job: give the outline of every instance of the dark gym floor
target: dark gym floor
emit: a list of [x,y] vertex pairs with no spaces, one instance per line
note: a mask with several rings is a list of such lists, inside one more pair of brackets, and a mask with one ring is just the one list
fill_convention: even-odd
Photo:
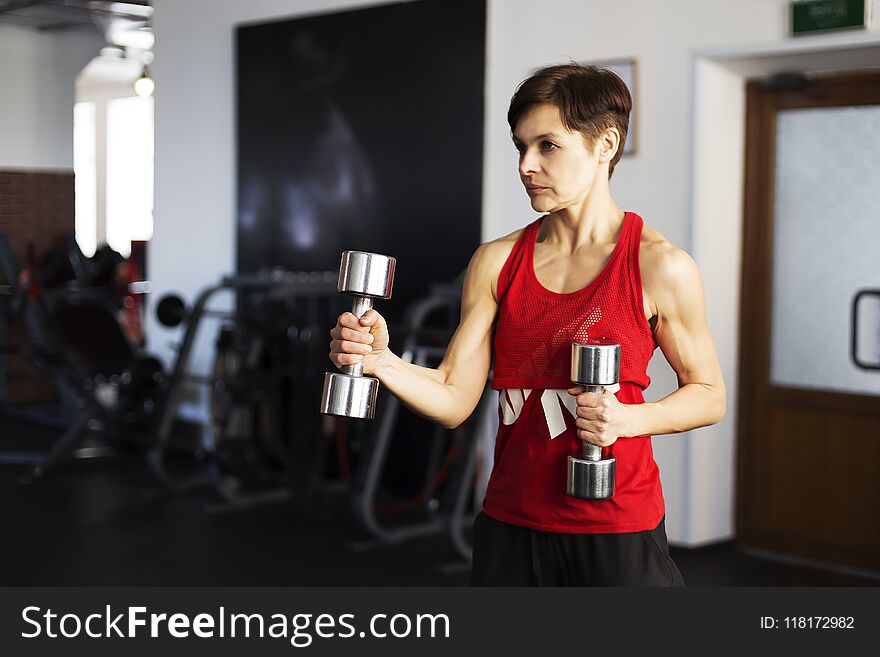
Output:
[[[4,526],[0,554],[0,585],[117,586],[223,585],[236,586],[387,585],[466,586],[469,570],[444,537],[428,537],[373,549],[355,550],[351,545],[370,539],[351,519],[344,493],[323,494],[319,513],[286,501],[243,510],[217,512],[218,494],[206,488],[170,494],[161,490],[140,459],[125,456],[66,463],[42,479],[28,481],[28,467],[0,465],[0,517]],[[740,552],[732,541],[696,549],[672,549],[672,555],[690,586],[877,586],[879,581],[836,572],[760,559]],[[53,431],[0,417],[0,450],[15,444],[37,445],[53,436]]]

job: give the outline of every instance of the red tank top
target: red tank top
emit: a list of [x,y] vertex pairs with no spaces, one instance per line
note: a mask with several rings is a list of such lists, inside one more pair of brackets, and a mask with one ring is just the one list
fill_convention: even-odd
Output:
[[570,533],[621,533],[654,529],[665,514],[659,471],[653,457],[650,436],[620,438],[602,453],[617,458],[615,494],[610,500],[588,501],[570,497],[565,492],[567,455],[581,453],[574,422],[575,398],[565,391],[570,387],[570,342],[609,337],[621,344],[620,390],[614,393],[623,404],[644,403],[642,392],[651,382],[645,370],[657,344],[644,315],[639,260],[639,250],[643,221],[637,214],[626,212],[617,244],[599,275],[583,289],[565,295],[545,289],[536,277],[533,264],[534,245],[543,216],[524,228],[499,275],[497,290],[499,311],[494,340],[494,388],[499,389],[499,428],[495,446],[494,463],[483,506],[484,513],[502,522],[547,531]]

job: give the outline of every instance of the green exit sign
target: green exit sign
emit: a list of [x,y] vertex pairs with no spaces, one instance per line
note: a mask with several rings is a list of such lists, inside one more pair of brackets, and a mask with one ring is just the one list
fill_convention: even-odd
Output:
[[834,30],[864,28],[866,24],[866,0],[805,0],[791,3],[792,35],[809,34]]

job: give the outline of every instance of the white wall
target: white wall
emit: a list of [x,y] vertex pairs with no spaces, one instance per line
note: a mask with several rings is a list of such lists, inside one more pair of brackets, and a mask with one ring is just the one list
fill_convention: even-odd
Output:
[[56,168],[73,169],[73,114],[75,78],[84,66],[98,53],[104,42],[97,32],[77,31],[42,33],[32,29],[0,24],[0,167],[23,169]]
[[[533,216],[516,175],[516,160],[505,119],[507,105],[514,88],[535,66],[571,60],[600,62],[631,57],[638,59],[638,154],[621,161],[611,188],[620,206],[637,212],[674,242],[694,253],[700,268],[711,268],[719,248],[727,255],[706,282],[710,327],[724,342],[719,346],[729,391],[735,390],[736,323],[738,316],[738,250],[733,242],[712,242],[714,235],[738,236],[736,218],[717,234],[695,229],[706,224],[696,217],[694,186],[703,184],[694,167],[694,89],[695,53],[712,49],[775,48],[793,40],[787,37],[787,0],[619,0],[613,3],[596,0],[543,0],[538,7],[533,0],[489,0],[487,47],[483,238],[491,239],[526,224]],[[156,171],[155,236],[150,248],[150,275],[159,291],[177,289],[189,296],[234,267],[235,164],[232,29],[239,23],[377,3],[304,0],[257,0],[222,4],[207,0],[156,0]],[[721,426],[681,436],[660,436],[654,440],[656,457],[661,469],[668,510],[667,525],[671,541],[690,545],[731,537],[734,404]],[[649,398],[657,399],[675,389],[675,376],[659,354],[651,363]],[[720,123],[728,141],[739,139],[742,115],[735,112]],[[151,344],[161,349],[169,336],[150,321]],[[738,203],[738,191],[731,198],[729,184],[714,203]],[[210,353],[206,340],[198,356],[204,368]],[[843,43],[862,34],[827,36]]]

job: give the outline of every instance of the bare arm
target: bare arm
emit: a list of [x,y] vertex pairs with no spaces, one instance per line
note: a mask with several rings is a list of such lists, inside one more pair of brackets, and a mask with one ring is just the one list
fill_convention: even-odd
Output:
[[686,252],[667,244],[655,257],[652,267],[653,282],[649,285],[657,313],[654,334],[659,347],[677,376],[679,389],[657,402],[632,406],[632,425],[628,435],[651,435],[676,433],[714,424],[722,418],[726,411],[726,390],[715,346],[706,319],[704,291],[696,264]]
[[331,357],[338,366],[364,361],[364,373],[376,376],[386,388],[414,412],[447,428],[454,428],[469,417],[482,395],[490,365],[492,328],[497,309],[493,288],[506,255],[499,243],[487,243],[478,248],[470,262],[463,287],[460,323],[451,340],[444,357],[437,369],[423,367],[404,361],[387,348],[387,330],[384,319],[374,310],[369,311],[359,320],[349,313],[340,317],[340,322],[332,333]]
[[652,253],[643,259],[645,290],[652,300],[656,319],[654,333],[658,345],[677,376],[679,389],[657,402],[631,405],[620,404],[613,395],[598,395],[582,392],[583,388],[572,388],[570,392],[578,395],[577,424],[579,437],[595,444],[610,445],[619,437],[678,433],[713,424],[722,418],[726,410],[726,390],[714,343],[706,320],[704,293],[696,265],[687,253],[666,243],[654,247]]

